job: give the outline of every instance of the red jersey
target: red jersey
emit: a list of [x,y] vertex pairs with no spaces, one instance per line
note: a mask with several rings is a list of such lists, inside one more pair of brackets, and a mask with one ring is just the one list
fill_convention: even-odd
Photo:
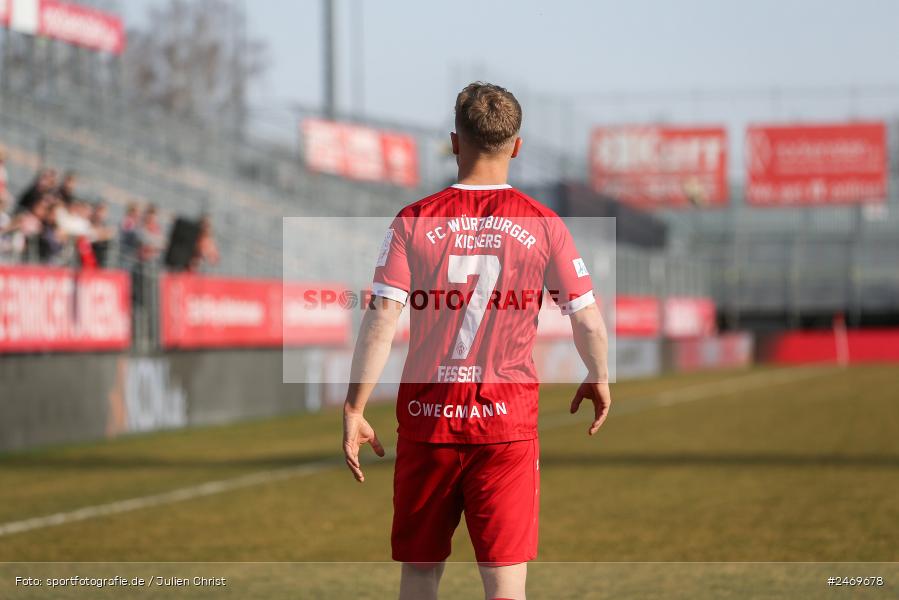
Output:
[[409,349],[399,389],[397,408],[400,436],[415,441],[437,443],[493,443],[532,439],[537,436],[538,380],[532,356],[539,310],[546,288],[566,315],[594,303],[593,286],[588,272],[563,221],[552,211],[509,185],[471,186],[457,184],[400,210],[387,233],[379,254],[372,287],[373,294],[407,304],[411,315]]

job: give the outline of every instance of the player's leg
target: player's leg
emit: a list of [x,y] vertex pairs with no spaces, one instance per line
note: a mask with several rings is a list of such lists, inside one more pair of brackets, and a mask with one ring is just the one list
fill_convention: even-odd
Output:
[[438,563],[418,564],[403,563],[401,577],[399,600],[437,600],[439,583],[445,567],[445,562]]
[[464,454],[463,469],[463,488],[465,517],[479,566],[487,599],[508,598],[517,600],[525,597],[527,562],[537,557],[539,501],[539,442],[535,440],[473,446]]
[[455,446],[415,442],[402,438],[398,439],[394,479],[394,515],[391,539],[393,560],[403,562],[400,599],[437,598],[437,589],[443,570],[443,562],[450,555],[452,536],[460,521],[462,511],[461,468],[459,454]]
[[483,565],[478,565],[484,588],[486,600],[525,600],[526,592],[527,562],[519,564],[495,567]]

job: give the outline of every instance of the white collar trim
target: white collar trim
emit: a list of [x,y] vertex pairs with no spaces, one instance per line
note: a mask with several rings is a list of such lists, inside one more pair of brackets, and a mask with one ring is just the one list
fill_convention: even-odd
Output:
[[479,185],[472,185],[456,183],[450,186],[457,189],[468,190],[490,190],[509,189],[513,186],[507,183],[503,184]]

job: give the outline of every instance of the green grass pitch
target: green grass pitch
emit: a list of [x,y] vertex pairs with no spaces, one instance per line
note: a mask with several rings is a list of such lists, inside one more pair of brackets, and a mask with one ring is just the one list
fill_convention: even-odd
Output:
[[[631,597],[692,598],[796,597],[793,593],[840,596],[825,584],[826,576],[885,576],[885,587],[851,590],[852,597],[894,597],[899,582],[899,371],[894,365],[848,368],[759,369],[673,376],[614,385],[611,416],[596,438],[586,436],[589,414],[567,415],[567,405],[574,386],[544,388],[541,398],[541,512],[539,561],[531,565],[530,597],[577,598]],[[93,565],[0,564],[0,598],[226,597],[383,598],[393,596],[399,569],[389,562],[392,461],[367,456],[365,484],[357,484],[341,461],[339,411],[330,411],[219,427],[176,431],[0,456],[0,525],[135,498],[263,473],[258,480],[216,493],[0,536],[0,563],[89,562]],[[94,572],[229,576],[229,587],[130,591],[14,588],[16,574],[71,575]],[[445,598],[478,598],[477,572],[471,564],[452,564],[445,577]],[[367,413],[385,445],[394,445],[395,425],[392,404],[371,405]],[[456,535],[452,560],[463,563],[474,559],[463,523]]]

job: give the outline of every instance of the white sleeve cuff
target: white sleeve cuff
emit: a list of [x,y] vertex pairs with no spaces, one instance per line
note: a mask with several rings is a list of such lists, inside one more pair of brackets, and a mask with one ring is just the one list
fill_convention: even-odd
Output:
[[400,303],[405,306],[408,298],[408,292],[401,289],[377,282],[373,282],[372,287],[372,294],[375,296],[380,296]]
[[562,315],[570,315],[590,305],[595,303],[594,291],[590,290],[582,295],[568,302],[559,305]]

